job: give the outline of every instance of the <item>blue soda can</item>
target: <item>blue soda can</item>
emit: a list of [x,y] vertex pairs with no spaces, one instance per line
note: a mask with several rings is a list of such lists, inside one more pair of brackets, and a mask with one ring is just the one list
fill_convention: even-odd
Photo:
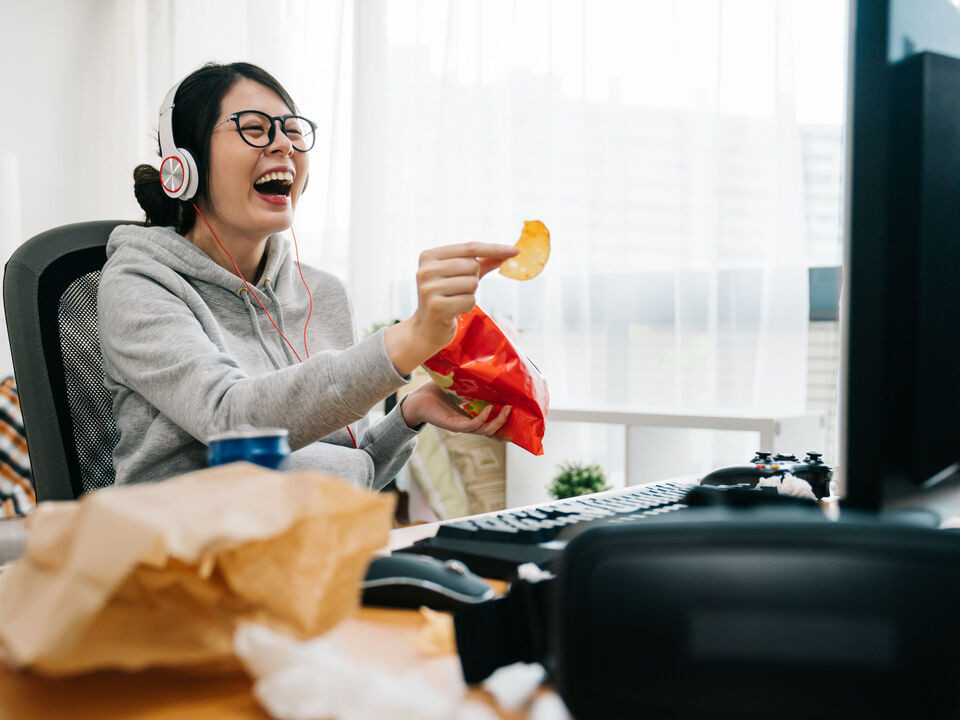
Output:
[[212,466],[241,461],[245,461],[276,470],[283,469],[290,450],[287,430],[274,428],[243,428],[218,434],[208,439],[208,465]]

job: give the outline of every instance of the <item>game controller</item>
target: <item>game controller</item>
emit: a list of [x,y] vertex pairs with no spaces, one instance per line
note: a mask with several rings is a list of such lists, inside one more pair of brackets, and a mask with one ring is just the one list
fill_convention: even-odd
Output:
[[775,454],[758,450],[749,464],[724,467],[711,472],[702,478],[701,485],[716,486],[728,486],[744,484],[755,488],[760,480],[766,478],[778,477],[782,480],[784,476],[788,474],[807,482],[815,496],[819,499],[829,496],[833,469],[822,461],[822,453],[808,452],[802,462],[795,455]]

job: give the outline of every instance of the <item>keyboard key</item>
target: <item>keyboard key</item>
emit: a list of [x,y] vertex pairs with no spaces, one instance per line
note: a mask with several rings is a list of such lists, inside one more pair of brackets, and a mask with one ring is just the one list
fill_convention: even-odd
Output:
[[516,529],[516,535],[511,538],[517,542],[532,543],[543,541],[543,534],[537,521],[529,518],[515,518],[513,519],[505,519],[506,522]]
[[671,482],[634,487],[627,491],[598,496],[583,496],[466,520],[452,520],[439,525],[436,536],[416,543],[408,549],[437,557],[460,559],[475,571],[488,577],[509,578],[513,569],[522,562],[536,562],[542,566],[551,561],[562,549],[568,536],[567,529],[587,524],[637,522],[686,508],[682,501],[697,482]]
[[504,541],[508,542],[512,540],[517,533],[517,529],[512,527],[508,524],[496,518],[482,518],[473,521],[478,529],[477,538],[487,540]]
[[459,521],[457,522],[441,524],[438,528],[437,537],[462,538],[477,538],[478,528],[473,522],[467,521]]

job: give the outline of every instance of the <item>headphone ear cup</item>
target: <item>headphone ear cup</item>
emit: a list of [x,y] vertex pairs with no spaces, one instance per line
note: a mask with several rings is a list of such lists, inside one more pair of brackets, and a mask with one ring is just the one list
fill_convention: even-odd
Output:
[[185,165],[188,169],[185,181],[186,188],[180,199],[185,201],[193,199],[197,192],[199,181],[199,171],[197,163],[191,152],[185,148],[178,148]]
[[161,183],[164,191],[169,197],[186,201],[191,199],[195,196],[198,184],[198,170],[196,162],[191,153],[183,148],[177,148],[173,154],[169,155],[162,160],[159,171]]

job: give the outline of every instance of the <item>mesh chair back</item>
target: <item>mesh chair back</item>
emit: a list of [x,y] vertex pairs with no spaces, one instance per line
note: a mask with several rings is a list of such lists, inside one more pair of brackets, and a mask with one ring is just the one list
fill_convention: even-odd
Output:
[[38,500],[72,499],[87,491],[114,483],[112,453],[119,436],[105,386],[96,313],[97,293],[100,271],[106,259],[105,244],[113,228],[128,221],[101,221],[64,226],[43,233],[22,244],[7,263],[4,276],[4,305],[31,466]]
[[58,304],[58,327],[67,403],[72,431],[66,438],[68,455],[72,452],[80,475],[80,490],[84,492],[113,484],[115,479],[112,452],[119,438],[110,396],[104,385],[104,369],[100,350],[96,306],[100,271],[96,270],[82,275],[67,286]]

